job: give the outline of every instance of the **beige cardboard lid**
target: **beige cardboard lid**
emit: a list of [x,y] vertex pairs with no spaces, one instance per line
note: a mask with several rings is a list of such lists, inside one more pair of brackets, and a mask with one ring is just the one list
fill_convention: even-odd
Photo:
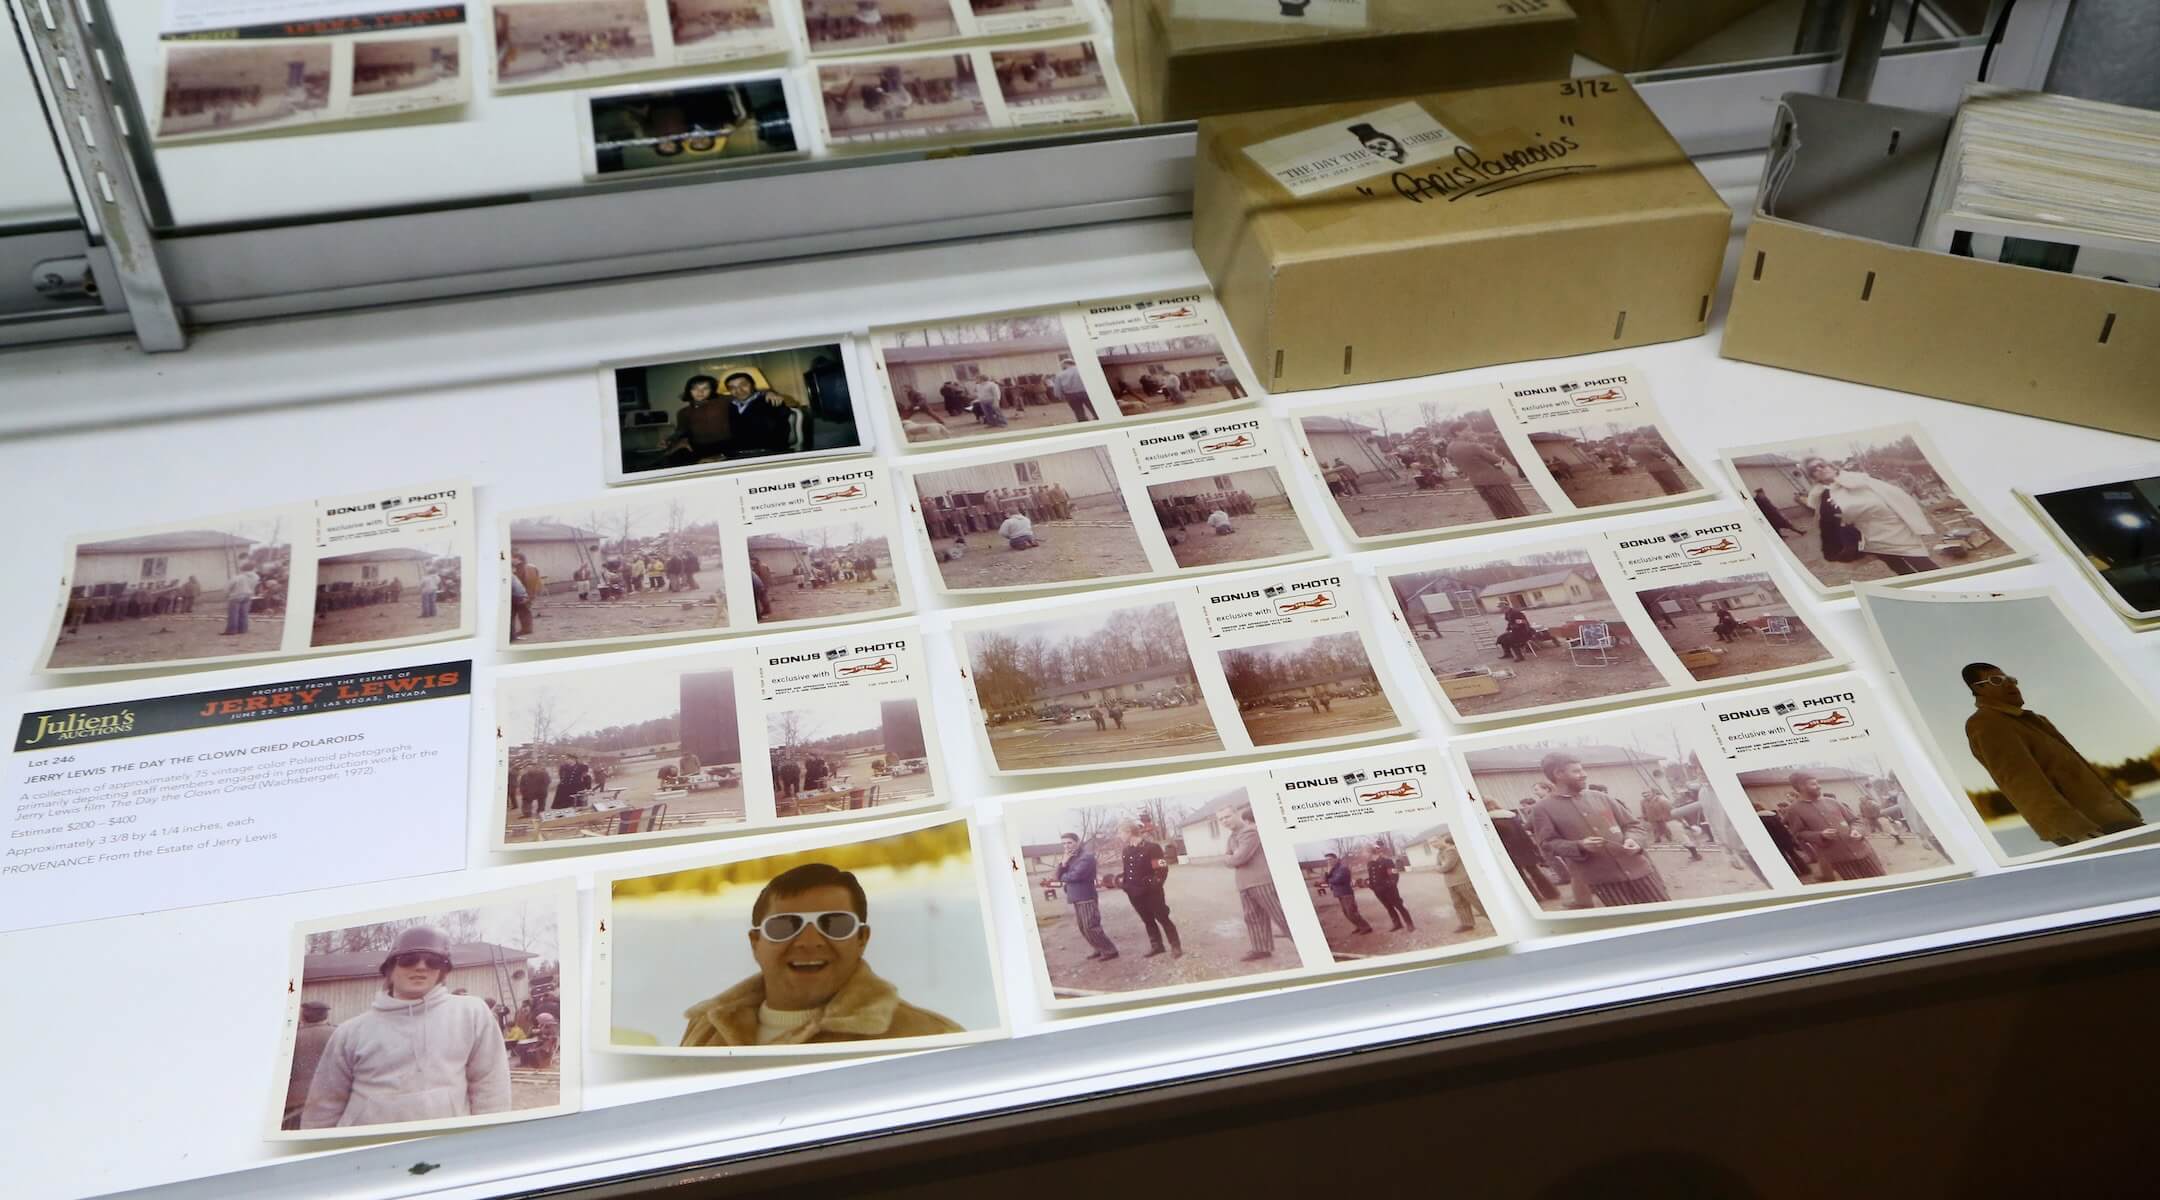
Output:
[[[1202,220],[1238,219],[1277,263],[1519,233],[1530,227],[1641,220],[1662,212],[1729,214],[1727,206],[1624,79],[1614,76],[1434,94],[1397,101],[1366,101],[1206,118],[1200,124],[1200,153],[1229,177],[1234,187],[1211,203],[1233,210],[1200,214]],[[1420,114],[1452,136],[1411,148],[1411,160],[1401,167],[1366,158],[1364,176],[1300,198],[1253,159],[1249,147],[1282,147],[1282,139],[1325,139],[1344,156],[1358,156],[1361,138],[1377,132],[1399,138],[1438,137],[1400,132],[1421,126]],[[1444,149],[1428,162],[1414,159]]]
[[1310,41],[1440,33],[1505,26],[1572,25],[1576,16],[1565,0],[1502,3],[1497,0],[1301,0],[1261,0],[1144,0],[1147,15],[1172,56]]

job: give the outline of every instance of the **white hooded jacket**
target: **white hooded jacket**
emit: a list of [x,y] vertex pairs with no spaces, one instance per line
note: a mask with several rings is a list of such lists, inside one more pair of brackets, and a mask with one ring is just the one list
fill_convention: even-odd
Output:
[[509,1066],[501,1030],[486,1003],[476,997],[454,995],[440,984],[418,1001],[400,1000],[386,993],[375,997],[368,1011],[339,1025],[324,1050],[308,1092],[300,1126],[304,1129],[375,1125],[503,1112],[510,1108]]

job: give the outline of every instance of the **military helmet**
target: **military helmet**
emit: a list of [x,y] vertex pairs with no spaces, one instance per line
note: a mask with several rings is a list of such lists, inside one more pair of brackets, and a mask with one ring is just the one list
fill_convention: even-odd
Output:
[[455,965],[450,942],[446,935],[440,928],[421,924],[401,931],[379,967],[379,972],[387,973],[398,955],[411,952],[421,952],[434,954],[440,957],[450,966]]

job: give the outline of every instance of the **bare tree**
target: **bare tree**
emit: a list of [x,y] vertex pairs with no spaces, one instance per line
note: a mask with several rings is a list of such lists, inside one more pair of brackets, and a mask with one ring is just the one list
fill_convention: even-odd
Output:
[[551,744],[559,731],[558,701],[552,690],[543,688],[536,691],[527,707],[526,715],[531,729],[531,741],[535,748],[543,750]]
[[799,749],[809,738],[808,723],[803,712],[794,709],[768,715],[769,734],[776,747],[787,750]]

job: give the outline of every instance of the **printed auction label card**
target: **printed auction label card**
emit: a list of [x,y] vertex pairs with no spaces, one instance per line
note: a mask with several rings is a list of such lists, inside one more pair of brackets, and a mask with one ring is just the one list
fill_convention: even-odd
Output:
[[6,802],[0,806],[0,932],[460,869],[465,865],[464,811],[457,801],[467,776],[470,662],[456,661],[271,682],[242,682],[186,694],[132,694],[120,685],[86,693],[68,706],[23,714],[6,766]]
[[1343,185],[1387,175],[1445,157],[1466,143],[1413,100],[1390,107],[1245,147],[1245,153],[1292,195],[1302,198]]
[[[1033,936],[1027,940],[1040,1002],[1052,1010],[1146,1001],[1384,966],[1417,964],[1492,949],[1513,940],[1509,910],[1492,905],[1498,888],[1474,853],[1449,769],[1434,750],[1382,746],[1277,771],[1209,772],[1130,789],[1092,788],[1032,795],[1005,805],[1006,857]],[[1165,938],[1178,955],[1171,960],[1149,953]]]
[[1320,533],[1294,499],[1283,475],[1288,462],[1272,426],[1255,412],[1233,412],[1210,419],[1093,432],[1059,440],[1037,452],[1007,450],[926,457],[906,471],[910,522],[938,567],[937,590],[956,595],[1014,594],[1262,566],[1324,556]]

